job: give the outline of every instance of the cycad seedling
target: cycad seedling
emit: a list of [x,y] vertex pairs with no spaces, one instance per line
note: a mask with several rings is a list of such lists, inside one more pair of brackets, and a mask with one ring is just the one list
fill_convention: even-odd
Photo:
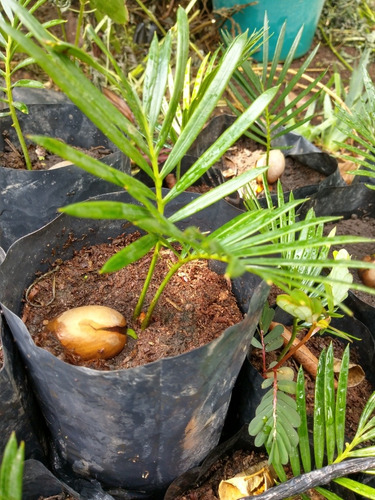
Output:
[[[366,112],[363,99],[363,92],[364,84],[363,69],[367,67],[369,61],[370,51],[366,49],[361,57],[357,67],[354,69],[350,79],[348,91],[345,87],[339,72],[335,72],[325,86],[325,91],[318,100],[313,101],[308,110],[306,117],[310,116],[309,120],[300,126],[295,119],[291,118],[290,125],[294,123],[298,125],[294,131],[300,134],[323,150],[332,154],[338,154],[340,149],[345,150],[351,144],[350,135],[350,128],[345,125],[345,120],[343,120],[343,114],[363,116]],[[318,124],[311,121],[314,116],[322,117]]]

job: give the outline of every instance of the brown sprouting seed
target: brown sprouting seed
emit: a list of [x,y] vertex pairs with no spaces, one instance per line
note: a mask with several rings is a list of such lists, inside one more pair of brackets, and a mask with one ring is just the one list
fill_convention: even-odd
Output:
[[[375,269],[358,269],[358,274],[363,284],[369,287],[375,288]],[[373,263],[375,262],[375,254],[371,254],[364,257],[363,260],[364,262]]]
[[[283,154],[280,150],[271,150],[269,153],[269,167],[267,171],[267,179],[268,183],[272,184],[276,182],[280,178],[283,173],[285,169],[285,158]],[[266,159],[266,154],[263,154],[258,160],[256,164],[257,167],[267,166]]]
[[52,320],[48,322],[47,329],[55,335],[66,350],[72,354],[80,356],[83,360],[102,359],[108,359],[115,356],[121,352],[125,345],[127,340],[126,331],[126,320],[124,316],[115,310],[105,306],[91,305],[69,309]]

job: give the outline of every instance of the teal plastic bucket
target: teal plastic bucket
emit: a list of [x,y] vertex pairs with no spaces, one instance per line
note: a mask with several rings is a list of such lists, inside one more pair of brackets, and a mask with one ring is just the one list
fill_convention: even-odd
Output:
[[[269,24],[269,35],[273,34],[269,40],[269,57],[272,59],[280,30],[284,22],[287,21],[285,36],[280,58],[281,60],[285,59],[300,28],[304,26],[303,32],[297,49],[294,58],[301,57],[310,49],[325,0],[259,0],[235,13],[230,18],[235,22],[233,23],[229,20],[225,22],[224,28],[230,31],[234,27],[236,32],[243,32],[249,29],[250,34],[255,30],[263,29],[265,12],[267,12]],[[249,0],[213,0],[213,6],[214,10],[224,9],[231,9],[250,3]],[[253,56],[256,60],[262,61],[262,49]]]

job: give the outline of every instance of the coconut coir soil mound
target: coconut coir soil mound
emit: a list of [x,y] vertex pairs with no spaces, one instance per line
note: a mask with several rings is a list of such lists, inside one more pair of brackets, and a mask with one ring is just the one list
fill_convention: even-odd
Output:
[[[23,314],[23,318],[36,344],[45,348],[64,361],[97,369],[108,370],[133,367],[154,361],[160,358],[177,355],[205,344],[218,337],[225,329],[242,320],[242,315],[230,290],[230,284],[224,277],[212,272],[205,261],[193,262],[182,267],[167,286],[153,314],[151,325],[145,330],[141,330],[139,321],[131,318],[144,282],[152,255],[147,255],[139,261],[115,273],[99,274],[100,269],[109,257],[139,236],[134,234],[126,236],[119,236],[108,243],[84,248],[76,253],[72,259],[65,262],[57,260],[49,272],[42,279],[38,279],[29,291]],[[47,323],[66,310],[84,305],[102,305],[110,307],[124,315],[127,320],[127,326],[137,332],[138,340],[128,337],[127,343],[121,353],[112,359],[86,362],[65,352],[56,338],[46,328]],[[145,302],[147,306],[172,263],[176,258],[171,250],[162,250],[162,258],[156,268],[153,281]]]

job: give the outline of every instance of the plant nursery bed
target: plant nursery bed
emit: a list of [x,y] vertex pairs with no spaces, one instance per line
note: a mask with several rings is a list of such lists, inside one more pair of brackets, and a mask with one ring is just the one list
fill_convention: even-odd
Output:
[[[230,283],[225,278],[210,270],[204,260],[184,265],[167,286],[154,312],[150,326],[142,331],[139,320],[133,320],[132,315],[143,284],[152,255],[148,254],[138,262],[130,265],[118,272],[109,274],[99,274],[100,269],[110,256],[138,237],[134,232],[132,235],[117,237],[107,244],[85,247],[76,253],[72,259],[64,262],[57,260],[46,274],[38,277],[27,293],[23,314],[23,319],[38,346],[44,347],[60,359],[70,363],[97,369],[110,370],[128,368],[148,363],[164,357],[174,356],[208,343],[222,333],[225,329],[242,320],[242,315],[230,290]],[[110,307],[123,314],[127,321],[127,326],[136,332],[138,340],[128,337],[125,347],[121,353],[111,359],[106,360],[86,361],[65,351],[55,336],[47,328],[50,321],[63,312],[84,305],[101,305]],[[168,250],[164,250],[162,259],[156,270],[146,301],[147,306],[151,296],[174,260],[174,254]]]

